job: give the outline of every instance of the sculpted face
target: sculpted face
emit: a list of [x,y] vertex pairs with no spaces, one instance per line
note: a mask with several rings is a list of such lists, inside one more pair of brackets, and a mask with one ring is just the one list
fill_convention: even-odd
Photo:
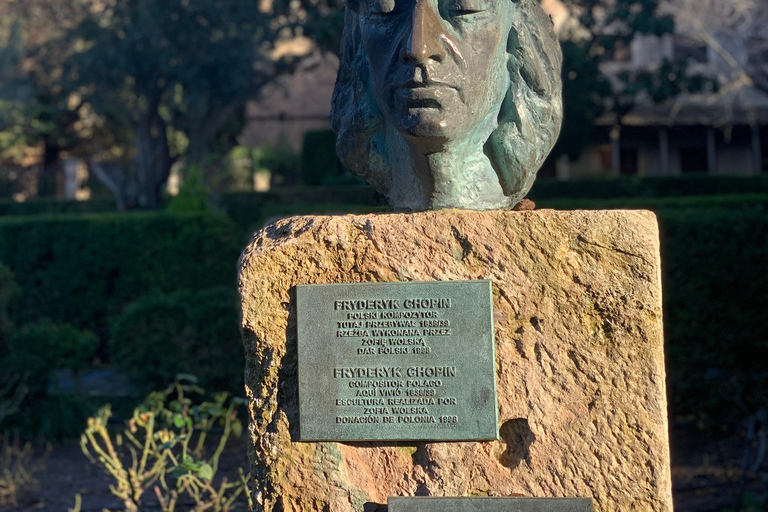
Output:
[[508,37],[511,29],[514,6],[513,0],[361,0],[359,8],[361,39],[371,67],[374,96],[387,121],[416,146],[431,146],[437,152],[444,143],[467,138],[476,127],[492,113],[496,114],[509,85],[509,75],[506,69]]
[[562,54],[551,21],[536,0],[347,0],[338,76],[334,91],[331,123],[338,134],[337,151],[344,165],[365,179],[387,198],[396,211],[415,211],[451,208],[482,210],[514,207],[531,188],[537,171],[557,139],[562,118],[561,79]]

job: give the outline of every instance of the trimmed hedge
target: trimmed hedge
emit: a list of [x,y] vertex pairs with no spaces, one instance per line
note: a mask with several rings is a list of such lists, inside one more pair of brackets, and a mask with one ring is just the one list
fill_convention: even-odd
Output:
[[714,195],[747,194],[755,193],[768,194],[768,175],[750,177],[694,175],[688,176],[656,178],[652,177],[626,177],[569,181],[537,180],[527,197],[535,201],[549,199],[606,199],[624,197],[668,197]]
[[201,215],[177,215],[165,213],[124,213],[51,217],[12,217],[0,220],[0,258],[13,272],[21,290],[11,315],[17,325],[34,322],[42,318],[70,323],[76,327],[93,331],[104,341],[108,337],[110,319],[118,316],[126,305],[153,290],[168,292],[182,289],[199,290],[216,286],[235,287],[238,257],[247,239],[230,220],[223,216]]
[[[541,208],[575,209],[647,208],[654,210],[721,206],[727,209],[736,206],[766,204],[768,196],[768,176],[746,177],[693,176],[689,177],[654,178],[628,178],[569,181],[565,182],[537,180],[529,196]],[[280,214],[303,213],[323,213],[333,211],[362,212],[387,210],[387,199],[368,186],[276,188],[264,193],[234,193],[224,194],[219,198],[222,208],[242,229],[251,231],[260,227],[267,218]],[[332,204],[339,204],[337,208],[327,209]]]
[[235,288],[218,287],[200,291],[181,290],[167,294],[153,292],[132,303],[113,323],[110,344],[110,353],[117,366],[127,373],[137,390],[145,393],[155,389],[161,389],[179,373],[196,375],[203,386],[212,389],[242,393],[245,362],[239,330],[239,296]]
[[642,197],[599,199],[547,199],[535,201],[537,208],[550,208],[561,210],[583,209],[587,210],[610,209],[648,209],[654,211],[691,209],[701,208],[742,209],[768,209],[768,194],[753,193],[752,194],[713,195],[674,197]]
[[[219,199],[220,204],[225,213],[242,229],[250,232],[261,227],[266,219],[276,215],[280,215],[338,212],[365,212],[379,209],[387,204],[386,198],[368,186],[330,186],[324,187],[274,188],[270,192],[256,193],[247,192],[223,194]],[[327,205],[334,205],[329,210]]]
[[301,156],[301,170],[302,182],[307,186],[317,186],[321,185],[326,177],[332,177],[338,175],[340,164],[336,152],[336,135],[333,130],[324,130],[310,131],[305,134]]
[[768,386],[768,270],[768,212],[755,210],[727,211],[720,209],[693,209],[657,212],[661,227],[664,286],[664,310],[668,380],[671,408],[675,413],[704,412],[715,418],[726,419],[745,410],[753,413],[764,404]]
[[[52,218],[43,216],[0,219],[0,259],[13,270],[21,291],[11,315],[17,326],[46,318],[96,332],[103,341],[108,339],[110,322],[114,323],[112,334],[115,361],[140,379],[159,382],[178,370],[193,369],[208,357],[227,368],[225,375],[231,374],[241,356],[236,334],[236,264],[248,238],[229,219],[207,215],[142,214],[87,215]],[[741,406],[751,407],[764,397],[768,386],[768,317],[765,306],[768,288],[768,194],[592,201],[590,207],[649,207],[658,213],[662,237],[665,320],[670,400],[674,413],[707,412],[715,416],[735,412],[734,396],[741,400]],[[281,204],[275,195],[262,205],[260,216],[325,208],[342,212],[358,209],[376,210],[375,206],[352,202],[301,204],[299,191],[295,203]],[[206,379],[223,384],[221,375],[210,374]],[[239,195],[246,205],[255,194]],[[227,290],[209,291],[218,286]]]
[[115,201],[111,199],[97,199],[85,201],[66,200],[47,198],[42,198],[23,202],[19,202],[11,200],[4,200],[0,201],[0,216],[23,215],[60,214],[81,213],[97,213],[114,212],[118,210]]
[[18,287],[13,274],[9,268],[0,262],[0,358],[4,355],[7,343],[13,328],[13,324],[9,314],[9,305],[18,292]]
[[98,341],[92,333],[78,330],[68,323],[53,323],[47,320],[36,323],[28,324],[16,330],[10,337],[8,357],[1,362],[18,375],[26,374],[30,395],[34,398],[40,398],[48,395],[50,385],[55,383],[55,370],[66,367],[76,373],[86,366],[97,349]]

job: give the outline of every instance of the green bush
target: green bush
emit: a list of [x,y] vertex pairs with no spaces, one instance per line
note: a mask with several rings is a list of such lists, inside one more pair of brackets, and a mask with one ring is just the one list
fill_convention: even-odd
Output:
[[46,394],[49,387],[54,384],[53,379],[55,370],[66,367],[77,374],[93,357],[99,342],[91,332],[81,331],[66,323],[54,323],[48,320],[43,320],[37,323],[26,325],[14,332],[11,337],[4,365],[17,373],[27,374],[30,392],[33,396],[41,396]]
[[[378,210],[387,203],[384,197],[368,186],[324,186],[320,187],[274,188],[269,192],[237,193],[223,194],[220,198],[222,208],[231,219],[245,231],[250,232],[261,227],[267,217],[279,214],[298,214],[336,212],[362,212]],[[326,205],[335,205],[329,210]]]
[[26,439],[41,438],[52,440],[60,440],[76,438],[82,430],[82,426],[90,415],[94,414],[98,407],[93,398],[81,395],[69,394],[48,394],[38,397],[25,397],[19,413],[7,419],[0,427],[7,431],[17,431],[21,433],[21,437]]
[[326,130],[312,131],[306,133],[304,138],[301,159],[301,163],[302,181],[305,186],[316,186],[321,185],[326,177],[330,177],[338,175],[340,164],[335,150],[336,140],[336,135],[331,129]]
[[171,198],[166,208],[167,212],[182,214],[187,213],[200,214],[213,213],[213,205],[210,197],[212,192],[205,182],[202,170],[196,166],[191,166],[187,171],[185,177],[178,194]]
[[756,176],[752,177],[695,175],[676,177],[630,177],[576,180],[571,181],[537,180],[529,194],[529,198],[535,201],[550,199],[605,199],[623,197],[667,197],[709,195],[748,194],[753,193],[768,194],[768,176]]
[[265,206],[269,203],[275,200],[276,196],[271,192],[238,192],[234,193],[222,194],[219,198],[221,208],[231,220],[233,220],[238,227],[248,232],[260,228],[263,223]]
[[301,161],[300,155],[294,151],[290,144],[286,141],[280,141],[275,146],[269,145],[253,149],[251,153],[252,165],[256,172],[270,171],[271,177],[271,184],[277,186],[295,186],[299,180]]
[[603,199],[545,199],[536,201],[537,208],[551,208],[562,210],[582,209],[586,210],[609,209],[647,209],[655,211],[664,210],[676,210],[696,208],[719,208],[731,210],[750,209],[759,210],[768,208],[768,194],[746,194],[712,195],[672,197],[627,197]]
[[58,214],[91,213],[96,213],[115,212],[117,208],[115,201],[111,199],[94,199],[86,201],[66,200],[47,198],[41,198],[20,202],[9,200],[4,200],[0,201],[0,216],[23,215]]
[[177,215],[165,213],[126,213],[52,217],[13,217],[0,220],[0,257],[13,271],[22,290],[15,304],[13,319],[18,325],[48,318],[55,322],[65,321],[77,328],[93,331],[102,341],[108,338],[109,322],[120,314],[126,305],[153,290],[168,292],[181,289],[200,290],[216,286],[235,287],[238,258],[246,239],[234,224],[223,216],[201,215]]
[[127,307],[122,315],[113,323],[110,350],[114,363],[128,374],[137,390],[142,392],[161,387],[179,373],[188,373],[197,375],[204,386],[228,390],[240,394],[243,390],[244,357],[239,331],[239,297],[234,288],[222,288],[218,287],[195,292],[183,290],[167,294],[156,292],[141,298]]
[[72,370],[77,383],[78,373],[93,355],[97,346],[97,339],[93,334],[75,329],[71,325],[44,320],[37,323],[27,325],[13,332],[9,340],[7,355],[0,362],[4,371],[0,383],[8,387],[9,393],[18,396],[17,414],[0,414],[0,430],[18,429],[26,437],[41,435],[47,438],[64,438],[76,435],[82,423],[93,410],[88,400],[78,395],[69,395],[58,393],[56,387],[56,371],[65,368]]
[[0,356],[1,358],[7,348],[6,343],[10,336],[13,325],[9,313],[9,306],[12,299],[18,292],[18,288],[13,274],[9,268],[0,263]]
[[714,418],[726,419],[736,411],[754,411],[765,404],[765,397],[768,390],[768,316],[765,305],[768,294],[768,212],[755,210],[733,211],[718,209],[693,209],[689,210],[658,212],[661,227],[664,286],[665,328],[671,408],[677,413],[703,412]]

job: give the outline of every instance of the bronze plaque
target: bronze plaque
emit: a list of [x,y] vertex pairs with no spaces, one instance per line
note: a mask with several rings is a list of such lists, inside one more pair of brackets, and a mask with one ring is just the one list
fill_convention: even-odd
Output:
[[592,512],[592,506],[591,499],[585,498],[517,498],[495,497],[468,497],[464,498],[442,497],[390,497],[388,501],[388,512],[395,512]]
[[299,372],[300,436],[302,441],[488,440],[498,439],[494,344],[492,310],[492,283],[483,281],[371,283],[316,285],[297,285],[298,362]]

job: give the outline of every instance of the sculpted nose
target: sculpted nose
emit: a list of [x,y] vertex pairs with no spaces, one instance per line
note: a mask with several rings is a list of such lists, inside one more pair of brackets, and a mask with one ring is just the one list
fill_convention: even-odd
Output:
[[429,0],[416,0],[412,13],[409,37],[400,55],[402,62],[417,64],[424,64],[430,60],[442,62],[446,56],[443,41],[444,34],[439,15],[435,7],[431,6]]

